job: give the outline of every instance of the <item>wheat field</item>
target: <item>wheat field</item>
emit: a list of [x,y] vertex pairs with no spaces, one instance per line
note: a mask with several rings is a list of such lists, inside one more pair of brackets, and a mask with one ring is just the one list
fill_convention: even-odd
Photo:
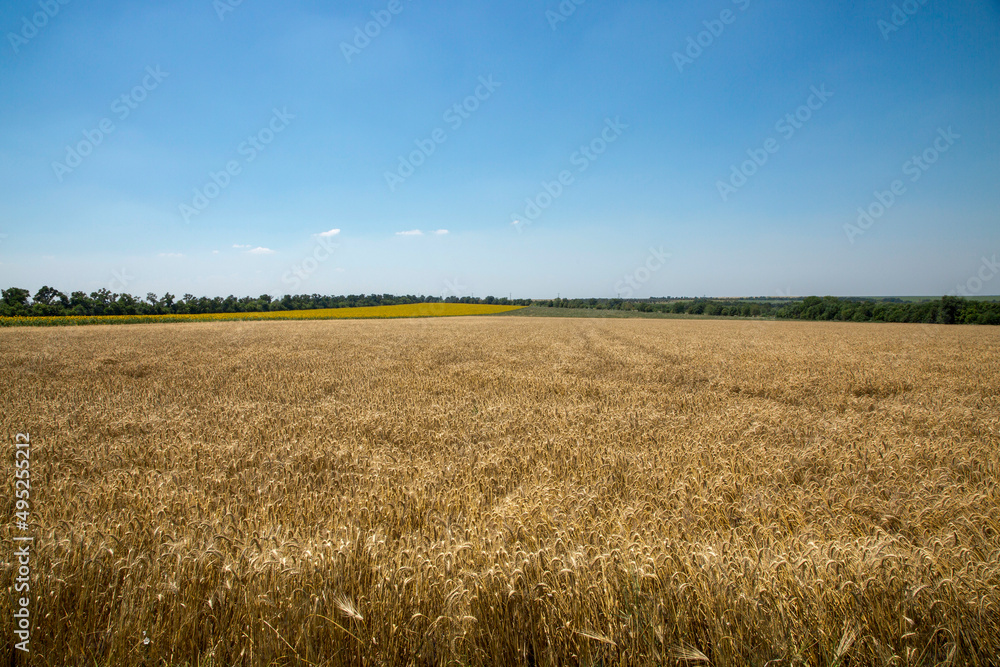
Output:
[[[32,446],[32,665],[73,665],[990,665],[1000,656],[1000,349],[1000,332],[978,327],[731,321],[490,318],[420,320],[223,322],[0,330],[3,437],[30,431]],[[11,526],[6,525],[0,617],[8,628],[12,601]],[[1,467],[5,480],[13,480],[12,443]],[[2,495],[8,517],[14,513],[13,490]]]

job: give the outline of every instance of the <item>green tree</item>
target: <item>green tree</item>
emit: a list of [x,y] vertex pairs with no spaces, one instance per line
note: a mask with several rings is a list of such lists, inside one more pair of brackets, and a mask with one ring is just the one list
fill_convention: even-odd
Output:
[[27,306],[30,295],[30,291],[20,288],[12,287],[2,291],[2,299],[5,304],[9,306]]
[[12,287],[2,291],[2,310],[0,314],[7,316],[23,316],[28,314],[28,299],[30,295],[30,291],[20,288]]
[[958,315],[963,305],[964,300],[954,296],[943,296],[938,309],[937,318],[937,322],[944,324],[954,324],[958,319]]
[[68,300],[65,294],[49,286],[43,286],[35,294],[33,301],[47,306],[54,305],[53,302],[57,302],[61,305],[68,305]]

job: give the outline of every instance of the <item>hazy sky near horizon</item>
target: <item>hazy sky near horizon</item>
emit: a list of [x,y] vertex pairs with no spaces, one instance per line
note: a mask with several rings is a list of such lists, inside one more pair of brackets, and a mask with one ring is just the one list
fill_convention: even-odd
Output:
[[[7,0],[0,9],[0,285],[64,290],[220,295],[376,293],[534,297],[634,296],[939,295],[956,291],[1000,251],[1000,1],[827,3],[753,0],[717,0],[696,3],[578,0],[490,3],[402,0],[351,3],[184,0],[162,3]],[[990,276],[981,292],[1000,294],[1000,277]]]

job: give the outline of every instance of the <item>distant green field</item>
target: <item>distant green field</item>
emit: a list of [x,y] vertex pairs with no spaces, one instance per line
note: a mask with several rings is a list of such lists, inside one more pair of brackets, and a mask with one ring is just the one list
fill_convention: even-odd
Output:
[[[909,303],[916,303],[934,301],[939,301],[942,296],[837,296],[838,299],[857,300],[863,301],[868,300],[878,302],[896,300]],[[702,297],[703,300],[726,301],[780,304],[797,302],[801,302],[805,296],[764,298],[756,297]],[[976,296],[962,297],[971,301],[1000,302],[1000,295],[978,295]],[[672,302],[676,301],[687,302],[694,301],[694,298],[652,298],[651,302]],[[821,297],[827,295],[815,295]]]
[[[556,305],[535,305],[500,314],[504,317],[597,318],[687,319],[779,319],[839,321],[851,320],[855,311],[860,305],[853,302],[872,301],[879,305],[874,307],[885,312],[878,318],[873,318],[870,311],[862,321],[881,321],[910,322],[937,321],[937,309],[941,298],[905,297],[853,297],[849,299],[837,297],[842,307],[850,309],[844,318],[835,313],[817,317],[816,313],[804,318],[798,311],[786,313],[785,305],[802,310],[802,298],[777,299],[763,312],[756,316],[750,316],[746,304],[762,304],[766,300],[732,298],[723,300],[705,299],[716,307],[713,315],[683,313],[645,312],[636,309],[644,303],[652,303],[653,308],[662,307],[668,301],[656,300],[645,302],[637,300],[623,309],[614,307],[563,307]],[[986,316],[973,312],[974,319],[963,320],[958,316],[952,316],[956,323],[987,324],[998,324],[995,314]],[[1000,297],[983,296],[967,302],[1000,303]],[[920,311],[919,318],[913,319],[913,313],[900,315],[900,311]],[[671,302],[691,302],[691,299],[676,299]],[[742,315],[727,315],[722,312],[742,312]],[[996,305],[984,306],[977,308],[996,309]],[[925,313],[928,308],[934,312]]]
[[[905,302],[918,302],[935,301],[940,300],[941,296],[904,296],[902,297],[869,297],[873,300],[899,299]],[[976,301],[995,302],[1000,301],[1000,296],[996,295],[979,295],[975,296],[963,297],[971,301]]]

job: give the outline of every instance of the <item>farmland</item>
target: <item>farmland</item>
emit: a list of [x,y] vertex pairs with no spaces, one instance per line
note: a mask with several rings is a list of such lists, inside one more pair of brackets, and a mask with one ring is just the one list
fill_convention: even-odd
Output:
[[[461,318],[153,323],[139,327],[8,328],[0,330],[0,418],[6,438],[29,431],[32,445],[32,664],[107,665],[695,664],[730,665],[801,664],[886,665],[989,664],[1000,652],[1000,337],[994,327],[679,319]],[[14,565],[4,559],[0,615],[12,615]],[[0,470],[13,481],[14,457],[9,455]],[[11,491],[3,495],[6,517],[15,513]]]
[[24,316],[0,317],[0,327],[25,326],[74,326],[104,324],[133,324],[187,322],[281,320],[370,319],[386,319],[424,317],[444,317],[499,314],[517,310],[519,306],[510,306],[437,302],[397,305],[344,308],[324,308],[304,310],[282,310],[258,312],[242,312],[148,314],[99,315],[91,316]]

